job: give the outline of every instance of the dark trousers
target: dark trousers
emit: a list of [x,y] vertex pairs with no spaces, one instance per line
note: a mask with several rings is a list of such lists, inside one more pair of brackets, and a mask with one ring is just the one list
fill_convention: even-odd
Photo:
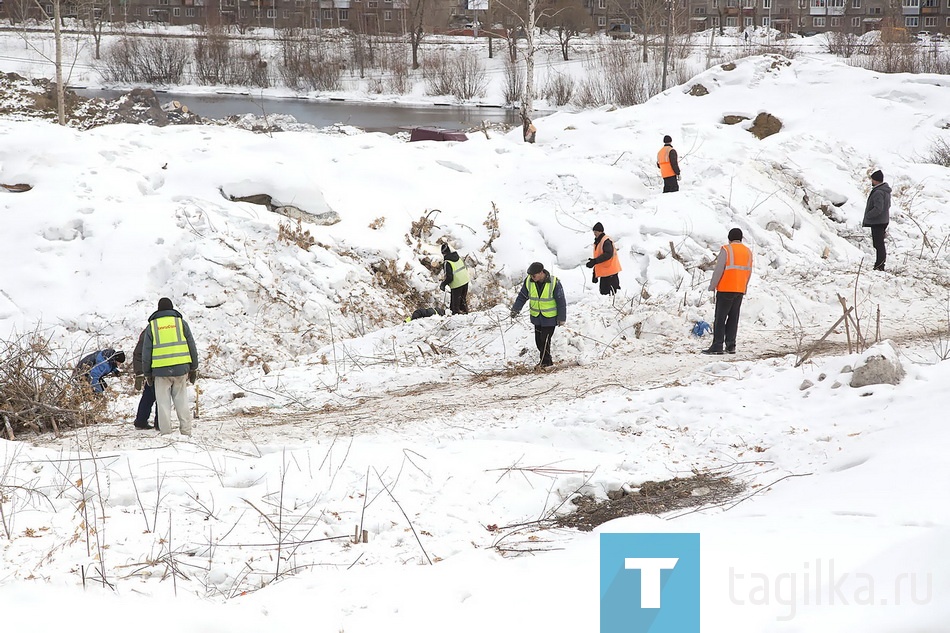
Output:
[[874,266],[874,270],[884,270],[886,258],[885,235],[888,224],[883,224],[870,226],[872,238],[872,243],[876,253],[876,260]]
[[555,326],[547,326],[549,327],[535,325],[535,337],[536,345],[539,351],[540,356],[540,360],[539,364],[543,366],[550,366],[554,364],[551,356],[551,349],[552,341],[555,330]]
[[467,294],[469,285],[467,283],[457,288],[450,288],[450,309],[453,314],[468,314]]
[[664,186],[663,193],[674,192],[679,191],[678,178],[676,175],[668,177],[663,178]]
[[713,342],[710,349],[718,351],[735,349],[741,304],[743,299],[743,293],[733,292],[717,292],[713,333]]
[[[153,407],[156,402],[156,398],[154,386],[145,383],[138,406],[137,413],[134,423],[139,426],[143,426],[147,424]],[[155,420],[156,427],[158,423],[158,414],[156,407]]]
[[619,273],[605,277],[600,277],[599,280],[600,283],[599,287],[601,295],[615,294],[620,288]]

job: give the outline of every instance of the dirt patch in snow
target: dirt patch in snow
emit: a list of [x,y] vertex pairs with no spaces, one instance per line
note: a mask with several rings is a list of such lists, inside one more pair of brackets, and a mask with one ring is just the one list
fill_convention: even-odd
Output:
[[705,473],[698,473],[690,477],[679,477],[662,481],[648,481],[633,489],[612,491],[606,500],[599,500],[585,495],[576,497],[571,501],[577,508],[572,513],[559,517],[556,522],[559,527],[567,527],[588,531],[613,519],[639,514],[659,514],[682,509],[720,504],[735,497],[746,488],[743,484],[727,476]]

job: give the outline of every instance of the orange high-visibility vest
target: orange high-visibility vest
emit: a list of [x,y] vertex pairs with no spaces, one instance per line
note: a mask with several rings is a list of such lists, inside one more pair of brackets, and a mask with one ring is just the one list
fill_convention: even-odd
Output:
[[[608,260],[594,265],[593,272],[596,277],[605,277],[617,274],[622,270],[616,247],[614,243],[614,252],[612,257]],[[603,254],[603,250],[602,246],[606,240],[610,239],[609,235],[603,234],[598,242],[594,245],[593,254],[593,259],[596,259]]]
[[726,254],[725,268],[716,289],[720,292],[732,292],[745,293],[751,276],[753,255],[750,249],[741,243],[731,243],[722,247]]
[[660,167],[661,177],[666,178],[671,177],[676,175],[669,159],[669,154],[673,148],[669,146],[665,145],[659,150],[657,160]]

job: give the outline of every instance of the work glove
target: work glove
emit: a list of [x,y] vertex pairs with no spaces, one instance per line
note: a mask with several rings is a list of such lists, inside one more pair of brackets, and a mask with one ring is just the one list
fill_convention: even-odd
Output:
[[154,376],[152,375],[145,375],[145,382],[150,386],[154,386]]
[[518,312],[515,312],[513,309],[510,313],[510,316],[511,320],[515,320],[518,316]]
[[598,279],[598,278],[594,272],[592,275],[592,283],[597,283]]
[[593,260],[592,258],[587,260],[586,265],[587,268],[593,268],[595,264],[594,259]]
[[193,385],[196,381],[198,376],[198,374],[197,370],[190,370],[188,373],[188,377],[189,383]]
[[447,285],[445,282],[441,282],[443,283],[440,283],[440,290],[443,291],[446,289]]
[[136,375],[134,379],[134,389],[137,391],[141,391],[143,387],[144,377],[143,375]]

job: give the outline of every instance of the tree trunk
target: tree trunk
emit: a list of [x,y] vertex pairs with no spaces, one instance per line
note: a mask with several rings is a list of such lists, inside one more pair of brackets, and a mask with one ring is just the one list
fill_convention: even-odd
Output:
[[65,109],[65,91],[63,83],[62,62],[62,44],[61,21],[60,0],[54,0],[53,4],[54,14],[55,67],[57,103],[57,113],[58,123],[63,126],[66,126]]
[[525,87],[522,102],[522,116],[530,120],[533,118],[534,84],[534,68],[535,40],[534,27],[536,20],[536,4],[537,0],[528,0],[528,12],[527,21],[525,25],[527,51],[525,55]]

